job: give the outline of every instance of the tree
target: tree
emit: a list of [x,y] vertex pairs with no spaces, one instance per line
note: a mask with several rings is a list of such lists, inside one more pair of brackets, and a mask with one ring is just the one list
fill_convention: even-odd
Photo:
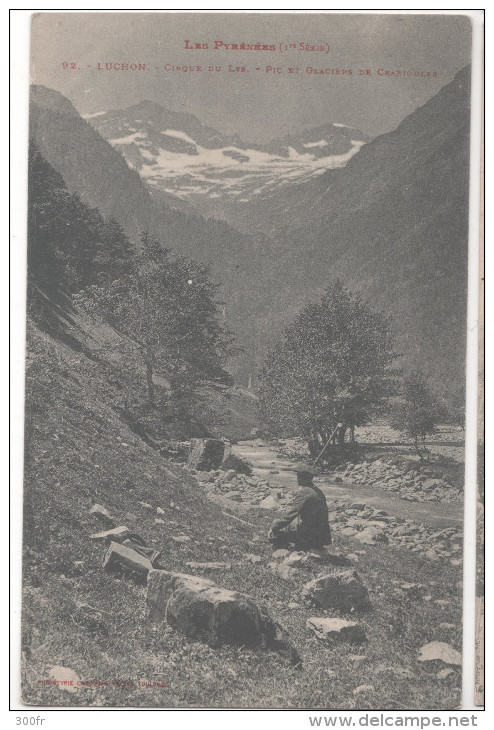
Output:
[[83,203],[78,195],[69,193],[62,177],[42,156],[35,144],[31,143],[29,152],[28,215],[28,270],[31,280],[51,297],[61,291],[71,294],[104,279],[119,278],[131,264],[135,249],[118,224],[113,219],[106,223],[98,210]]
[[222,379],[226,374],[221,364],[233,350],[231,334],[220,325],[217,315],[217,287],[209,281],[207,268],[183,257],[172,258],[169,251],[145,232],[141,237],[141,249],[131,269],[121,277],[91,286],[75,299],[87,312],[104,319],[140,353],[144,362],[149,403],[155,403],[154,375],[157,369],[165,376],[174,399],[183,402],[200,383]]
[[271,433],[301,436],[307,440],[311,454],[317,455],[332,436],[336,444],[343,445],[348,429],[353,440],[355,426],[364,425],[383,404],[392,390],[392,375],[390,366],[394,359],[387,321],[383,316],[372,311],[358,296],[348,291],[337,281],[328,288],[320,301],[308,305],[285,331],[284,338],[269,354],[260,374],[260,419]]
[[426,437],[436,431],[438,421],[442,414],[442,409],[436,400],[428,386],[424,376],[419,370],[415,370],[405,378],[403,385],[402,401],[396,406],[392,421],[392,426],[405,434],[413,440],[414,447],[421,460],[428,457],[429,453],[425,445]]

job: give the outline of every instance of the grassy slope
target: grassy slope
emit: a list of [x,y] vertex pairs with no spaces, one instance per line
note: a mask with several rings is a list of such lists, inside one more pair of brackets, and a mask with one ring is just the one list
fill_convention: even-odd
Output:
[[[179,467],[171,474],[164,459],[133,434],[119,419],[115,406],[122,394],[100,365],[31,327],[29,335],[27,391],[23,633],[23,699],[29,704],[62,705],[187,707],[384,708],[451,708],[459,703],[459,672],[441,681],[434,672],[415,663],[420,645],[438,638],[461,649],[460,575],[458,567],[430,563],[404,551],[379,545],[360,556],[358,571],[369,588],[374,610],[357,618],[365,624],[369,640],[366,645],[328,647],[313,637],[305,627],[307,617],[325,613],[302,606],[298,589],[313,576],[307,568],[294,583],[273,576],[267,567],[272,552],[264,538],[272,513],[253,513],[245,518],[257,525],[252,530],[221,514],[217,506],[205,501],[196,482]],[[94,502],[103,503],[119,521],[163,551],[162,566],[187,571],[186,561],[232,560],[232,569],[213,575],[218,584],[247,592],[269,605],[272,615],[287,628],[304,661],[302,671],[291,668],[278,654],[225,646],[217,649],[190,642],[165,626],[155,627],[147,619],[144,587],[102,573],[103,545],[91,543],[87,536],[101,528],[88,511]],[[72,668],[82,680],[108,681],[111,686],[80,689],[73,694],[38,684],[55,664]],[[431,602],[411,602],[397,594],[392,579],[424,583],[432,598],[452,601],[446,608]],[[101,612],[104,627],[92,629],[79,625],[77,607],[85,603]],[[110,684],[116,680],[167,682],[167,688],[116,687]],[[411,677],[379,671],[387,667],[407,669]],[[263,562],[254,564],[244,561],[245,552],[259,554]],[[373,685],[373,690],[354,697],[353,690],[363,684]],[[341,539],[339,546],[353,553],[357,543]],[[155,523],[157,506],[163,508],[165,524]],[[189,535],[190,542],[174,543],[171,536]],[[440,629],[439,622],[453,623],[458,629]],[[299,608],[287,608],[291,600],[299,603]],[[351,655],[365,655],[365,660],[354,660]],[[151,503],[153,512],[139,503]]]

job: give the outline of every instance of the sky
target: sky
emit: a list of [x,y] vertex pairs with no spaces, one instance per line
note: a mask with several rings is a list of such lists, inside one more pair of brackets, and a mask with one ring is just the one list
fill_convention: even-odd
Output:
[[[405,117],[437,93],[470,59],[471,29],[469,17],[458,15],[417,15],[304,13],[276,14],[253,12],[237,14],[152,13],[38,13],[33,16],[31,46],[31,81],[55,89],[69,98],[82,115],[122,108],[150,99],[173,111],[193,112],[202,122],[226,133],[238,133],[245,141],[264,143],[275,137],[332,122],[348,125],[374,136],[394,129]],[[214,49],[216,42],[273,46],[275,50],[237,50],[224,46]],[[106,64],[145,64],[145,71],[98,70],[98,62],[104,69]],[[203,70],[190,72],[166,70],[180,65],[199,67]],[[185,42],[207,44],[209,48],[185,49]],[[421,75],[384,75],[397,70]],[[315,69],[326,73],[311,73],[306,69]]]

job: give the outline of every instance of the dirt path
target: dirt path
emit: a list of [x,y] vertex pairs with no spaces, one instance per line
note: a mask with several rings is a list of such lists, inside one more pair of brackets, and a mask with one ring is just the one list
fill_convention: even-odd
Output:
[[[405,517],[419,523],[440,527],[456,526],[463,524],[463,502],[440,503],[422,502],[410,502],[400,499],[392,492],[381,490],[375,487],[368,488],[360,484],[336,483],[328,476],[319,476],[315,481],[327,497],[330,508],[331,500],[348,498],[365,502],[374,508],[386,510],[389,515]],[[253,465],[255,475],[267,481],[271,484],[296,489],[297,483],[295,472],[289,470],[293,467],[294,461],[282,456],[273,446],[257,440],[239,442],[233,448],[234,452],[248,461]]]

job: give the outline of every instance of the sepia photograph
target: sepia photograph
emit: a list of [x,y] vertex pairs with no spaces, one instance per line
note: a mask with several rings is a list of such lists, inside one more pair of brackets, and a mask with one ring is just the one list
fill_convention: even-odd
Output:
[[[283,12],[135,12],[36,12],[31,15],[27,211],[27,273],[20,695],[25,706],[72,708],[453,711],[462,703],[467,323],[471,238],[472,20],[467,11],[445,13]],[[480,390],[477,509],[477,633],[483,637],[483,402]],[[476,702],[483,704],[483,647],[477,645]]]

